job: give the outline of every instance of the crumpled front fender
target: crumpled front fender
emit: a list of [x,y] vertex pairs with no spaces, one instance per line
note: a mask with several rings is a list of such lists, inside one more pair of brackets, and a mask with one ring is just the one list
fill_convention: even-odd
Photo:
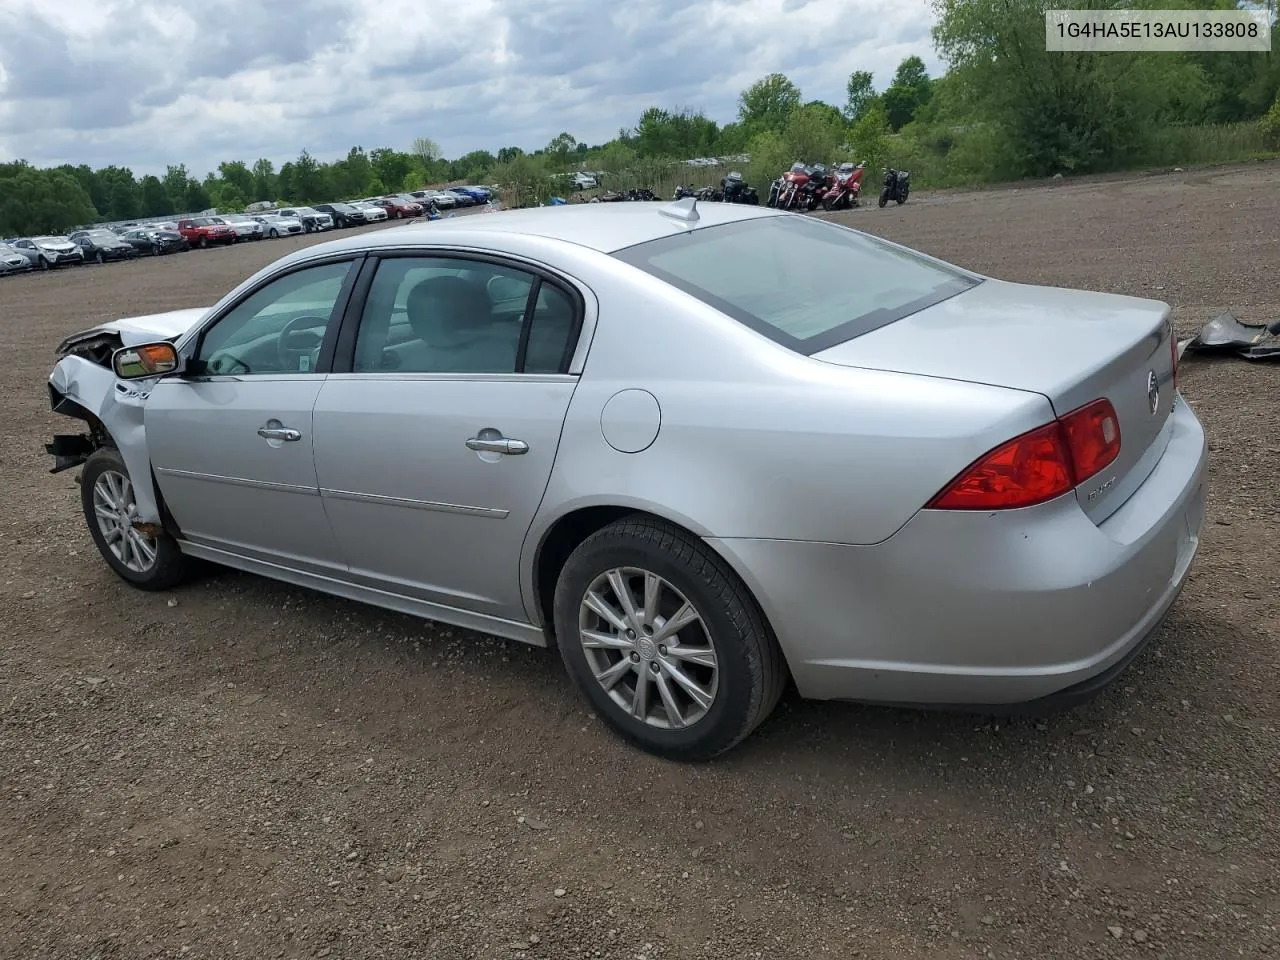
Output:
[[49,382],[56,391],[98,419],[110,435],[124,460],[132,481],[140,521],[150,523],[161,523],[145,433],[144,412],[152,381],[122,381],[110,370],[79,356],[66,356],[53,369]]

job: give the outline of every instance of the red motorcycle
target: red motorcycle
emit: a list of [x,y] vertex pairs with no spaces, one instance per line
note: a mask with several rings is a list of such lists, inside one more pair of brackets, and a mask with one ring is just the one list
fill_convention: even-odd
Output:
[[831,186],[822,194],[821,203],[824,211],[831,211],[845,209],[858,205],[864,168],[864,163],[855,164],[846,162],[837,166]]
[[782,176],[776,202],[769,204],[783,210],[796,208],[802,201],[802,194],[810,180],[810,169],[805,164],[797,162]]

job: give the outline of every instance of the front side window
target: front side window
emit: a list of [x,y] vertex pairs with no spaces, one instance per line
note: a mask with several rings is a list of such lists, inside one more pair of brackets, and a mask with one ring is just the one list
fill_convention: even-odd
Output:
[[657,277],[690,294],[790,349],[810,355],[895,321],[959,293],[980,281],[969,275],[871,237],[815,219],[796,216],[761,217],[674,235],[620,250],[614,256]]
[[249,375],[310,373],[314,371],[320,348],[333,319],[352,261],[346,261],[305,268],[288,274],[255,291],[224,315],[203,334],[193,367],[194,374],[250,376]]
[[[407,257],[382,260],[370,288],[357,336],[353,368],[355,372],[445,373],[560,373],[569,343],[575,333],[576,313],[575,303],[555,285],[541,281],[537,276],[515,267],[465,259],[441,257]],[[530,325],[522,356],[522,335],[527,319]],[[535,298],[533,311],[529,310],[531,298]]]

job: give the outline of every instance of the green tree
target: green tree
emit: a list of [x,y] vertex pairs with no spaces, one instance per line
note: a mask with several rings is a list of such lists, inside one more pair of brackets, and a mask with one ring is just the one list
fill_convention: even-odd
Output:
[[851,121],[859,120],[876,95],[873,86],[873,74],[868,71],[854,71],[849,77],[846,88],[846,102],[844,111],[845,117]]
[[252,169],[253,183],[251,193],[255,201],[272,200],[277,197],[279,187],[278,180],[272,161],[261,157],[254,164]]
[[166,192],[175,208],[185,210],[186,198],[186,193],[190,176],[185,164],[167,165],[165,175],[161,179]]
[[175,212],[174,205],[161,180],[153,175],[145,175],[140,182],[141,204],[140,215],[146,217],[154,217],[170,215]]
[[875,173],[883,168],[888,152],[889,135],[890,131],[886,109],[883,103],[878,99],[871,102],[861,117],[853,126],[850,132],[850,140],[857,160],[865,163],[870,175],[864,178],[874,182]]
[[782,139],[795,157],[809,163],[829,163],[834,160],[836,151],[845,138],[846,125],[839,111],[825,104],[813,103],[794,110],[788,119]]
[[898,67],[894,79],[882,96],[889,124],[893,130],[897,131],[912,119],[916,111],[928,101],[932,93],[932,85],[923,60],[917,56],[910,56],[903,60]]
[[99,215],[88,193],[75,177],[61,170],[38,170],[20,161],[13,164],[0,165],[0,236],[16,234],[58,234],[77,226],[87,225],[97,220]]
[[218,165],[219,179],[234,188],[237,195],[242,198],[254,198],[256,192],[253,174],[243,161],[223,161]]
[[192,178],[187,182],[182,205],[184,213],[198,213],[203,210],[211,208],[212,204],[209,194],[199,181]]
[[738,114],[741,123],[757,129],[767,129],[777,132],[783,129],[791,113],[801,102],[801,93],[798,87],[783,74],[773,73],[756,82],[740,94]]
[[577,140],[567,132],[562,132],[550,141],[545,149],[545,153],[549,156],[558,170],[566,170],[569,166],[570,154],[576,150]]
[[413,158],[408,154],[384,146],[371,151],[369,157],[375,176],[385,185],[401,185],[413,166]]
[[524,155],[524,151],[519,146],[509,146],[499,149],[496,160],[500,164],[507,164],[520,156]]

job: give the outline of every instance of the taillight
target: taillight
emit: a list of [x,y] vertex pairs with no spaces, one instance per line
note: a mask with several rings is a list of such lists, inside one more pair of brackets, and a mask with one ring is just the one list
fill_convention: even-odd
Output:
[[1121,441],[1118,419],[1111,403],[1103,397],[1066,415],[1060,419],[1066,434],[1075,476],[1075,484],[1082,483],[1102,470],[1113,462],[1119,454]]
[[1110,402],[1104,398],[1086,405],[1050,423],[1021,435],[997,447],[973,463],[927,504],[927,508],[954,510],[990,510],[1029,507],[1061,496],[1103,469],[1117,458],[1121,442],[1118,419]]
[[1172,382],[1174,391],[1177,391],[1178,353],[1178,343],[1175,329],[1170,323],[1169,338],[1171,356]]

